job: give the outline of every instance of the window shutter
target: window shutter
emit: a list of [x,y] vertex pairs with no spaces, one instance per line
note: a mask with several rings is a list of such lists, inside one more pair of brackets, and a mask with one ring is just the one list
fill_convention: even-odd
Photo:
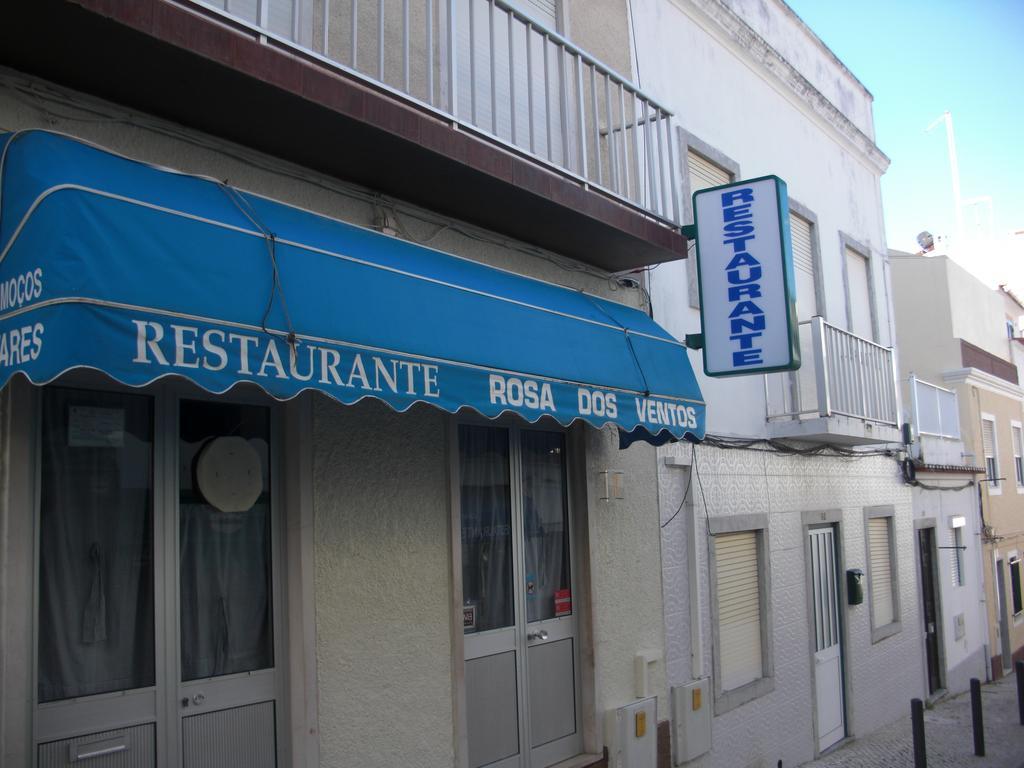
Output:
[[762,677],[763,672],[758,551],[757,532],[749,531],[715,536],[717,603],[721,684],[723,690],[732,690]]
[[706,188],[728,184],[732,181],[731,175],[723,169],[692,151],[688,151],[687,158],[691,194]]
[[950,551],[951,557],[951,566],[952,586],[957,587],[964,585],[963,570],[963,550],[961,549],[962,543],[962,528],[954,528],[951,532],[950,543],[952,547]]
[[870,558],[870,587],[874,624],[876,628],[891,624],[894,620],[892,566],[890,546],[890,517],[871,518],[868,523]]
[[795,214],[790,213],[790,218],[792,249],[797,287],[797,303],[799,320],[806,320],[818,314],[816,298],[816,283],[812,244],[812,230],[810,222]]
[[557,0],[509,0],[509,5],[534,19],[552,31],[557,31]]
[[994,422],[983,418],[982,424],[983,428],[983,449],[985,457],[995,457],[995,445]]

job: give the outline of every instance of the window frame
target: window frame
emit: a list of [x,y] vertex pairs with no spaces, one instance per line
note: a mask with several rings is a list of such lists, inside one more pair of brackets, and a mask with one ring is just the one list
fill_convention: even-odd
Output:
[[[987,491],[990,496],[1002,495],[1002,485],[999,479],[1000,472],[997,422],[994,415],[982,412],[981,417],[982,427],[981,444],[981,450],[986,470]],[[989,457],[985,452],[984,441],[984,425],[986,421],[992,423],[992,445],[993,455]],[[988,461],[991,457],[993,463],[991,471],[989,471]]]
[[[899,562],[897,558],[895,508],[892,504],[864,508],[864,537],[865,561],[867,576],[867,589],[868,609],[871,633],[871,643],[875,644],[902,631],[900,593]],[[876,625],[873,583],[875,576],[873,572],[870,536],[870,520],[886,519],[888,532],[888,554],[890,570],[890,584],[892,604],[892,621],[883,625]]]
[[[770,552],[767,513],[712,517],[708,522],[709,585],[710,589],[709,608],[711,623],[713,654],[714,703],[714,715],[720,715],[774,690],[774,649],[772,625]],[[761,676],[743,685],[727,690],[722,687],[720,631],[718,612],[718,593],[716,553],[713,539],[720,534],[752,533],[756,536],[762,671]]]
[[1010,592],[1010,598],[1009,602],[1010,614],[1014,619],[1016,623],[1024,619],[1024,586],[1022,572],[1022,561],[1019,553],[1014,552],[1007,558],[1007,563]]
[[1024,426],[1021,421],[1015,420],[1011,420],[1011,446],[1013,453],[1016,485],[1018,494],[1024,494]]
[[869,340],[877,344],[882,344],[880,336],[880,327],[877,309],[878,301],[875,292],[876,267],[872,249],[840,230],[839,235],[842,273],[844,291],[846,328],[849,333],[856,333],[853,329],[853,315],[852,311],[850,278],[847,261],[847,250],[852,251],[865,259],[869,306],[868,307],[872,336]]
[[950,535],[950,541],[953,548],[952,553],[951,564],[954,588],[966,586],[965,561],[965,548],[963,544],[963,532],[965,525],[965,518],[960,518],[956,518],[951,522]]
[[[741,178],[740,164],[716,148],[680,127],[678,131],[679,141],[680,174],[682,178],[682,210],[684,221],[690,224],[694,224],[694,214],[692,202],[693,191],[690,179],[688,158],[692,152],[729,175],[731,183]],[[695,240],[688,242],[686,263],[687,287],[689,306],[694,309],[700,309],[700,302],[696,263]]]
[[810,243],[812,260],[816,311],[816,315],[821,317],[827,321],[828,317],[826,303],[826,295],[823,278],[822,257],[820,243],[820,229],[817,215],[809,208],[790,197],[788,201],[790,215],[799,217],[808,223],[810,231]]

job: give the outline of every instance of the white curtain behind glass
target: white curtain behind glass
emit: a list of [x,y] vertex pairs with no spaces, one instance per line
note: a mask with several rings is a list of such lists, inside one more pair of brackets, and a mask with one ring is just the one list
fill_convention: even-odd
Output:
[[[38,676],[38,700],[42,702],[154,685],[152,521],[152,407],[149,397],[49,388],[43,390],[41,466]],[[116,423],[123,418],[123,432],[90,431],[86,419],[77,424],[74,437],[69,430],[71,408],[96,410]]]

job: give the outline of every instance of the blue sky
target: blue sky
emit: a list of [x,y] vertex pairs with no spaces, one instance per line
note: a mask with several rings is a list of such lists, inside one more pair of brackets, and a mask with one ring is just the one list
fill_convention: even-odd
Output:
[[[913,250],[915,234],[926,229],[936,234],[954,231],[952,192],[945,131],[941,123],[928,134],[924,129],[947,110],[952,113],[960,171],[962,199],[991,196],[995,236],[1024,228],[1024,0],[860,0],[851,3],[834,0],[787,0],[788,4],[873,94],[877,145],[891,158],[891,166],[881,180],[889,248]],[[973,217],[987,208],[965,208],[965,223],[970,235]],[[1006,263],[1007,272],[1019,266]]]

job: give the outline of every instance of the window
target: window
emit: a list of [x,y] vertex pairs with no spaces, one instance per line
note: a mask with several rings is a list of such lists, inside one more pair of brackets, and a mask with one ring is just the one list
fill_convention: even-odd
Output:
[[768,516],[742,515],[712,520],[712,605],[714,616],[714,660],[716,713],[721,713],[770,691],[773,687],[769,619],[767,612],[769,588],[764,526]]
[[761,600],[758,570],[758,544],[756,531],[715,536],[715,547],[718,589],[716,602],[720,640],[720,676],[723,690],[734,690],[761,677],[763,666],[761,642],[760,604]]
[[952,583],[954,587],[964,586],[965,582],[964,571],[964,549],[962,533],[963,529],[962,525],[951,529],[951,565]]
[[989,482],[989,494],[996,494],[1001,492],[1000,487],[995,422],[992,416],[982,415],[982,434],[983,454],[985,459],[986,477]]
[[1009,561],[1012,610],[1014,617],[1024,613],[1024,599],[1022,599],[1021,566],[1020,556],[1016,556]]
[[868,258],[862,253],[847,245],[845,249],[845,256],[848,296],[848,322],[850,332],[867,339],[875,341],[870,284],[870,267]]
[[877,642],[900,631],[897,582],[898,574],[894,545],[893,507],[887,506],[867,509],[867,552],[872,642]]
[[1005,322],[1006,331],[1008,339],[1013,339],[1015,336],[1015,327],[1013,321],[1008,318]]
[[1011,431],[1012,435],[1016,481],[1019,491],[1024,490],[1024,439],[1022,439],[1022,425],[1014,421],[1011,425]]
[[790,212],[790,221],[793,261],[795,269],[798,319],[803,322],[820,313],[817,303],[816,272],[813,243],[813,224],[806,217]]
[[[725,185],[739,177],[739,166],[725,155],[696,137],[680,129],[683,138],[680,156],[686,158],[686,186],[684,197],[684,208],[689,211],[688,219],[692,222],[694,213],[690,207],[693,193],[711,187]],[[700,307],[695,254],[695,241],[691,240],[688,247],[688,257],[685,261],[688,286],[688,298],[690,306],[696,309]]]

